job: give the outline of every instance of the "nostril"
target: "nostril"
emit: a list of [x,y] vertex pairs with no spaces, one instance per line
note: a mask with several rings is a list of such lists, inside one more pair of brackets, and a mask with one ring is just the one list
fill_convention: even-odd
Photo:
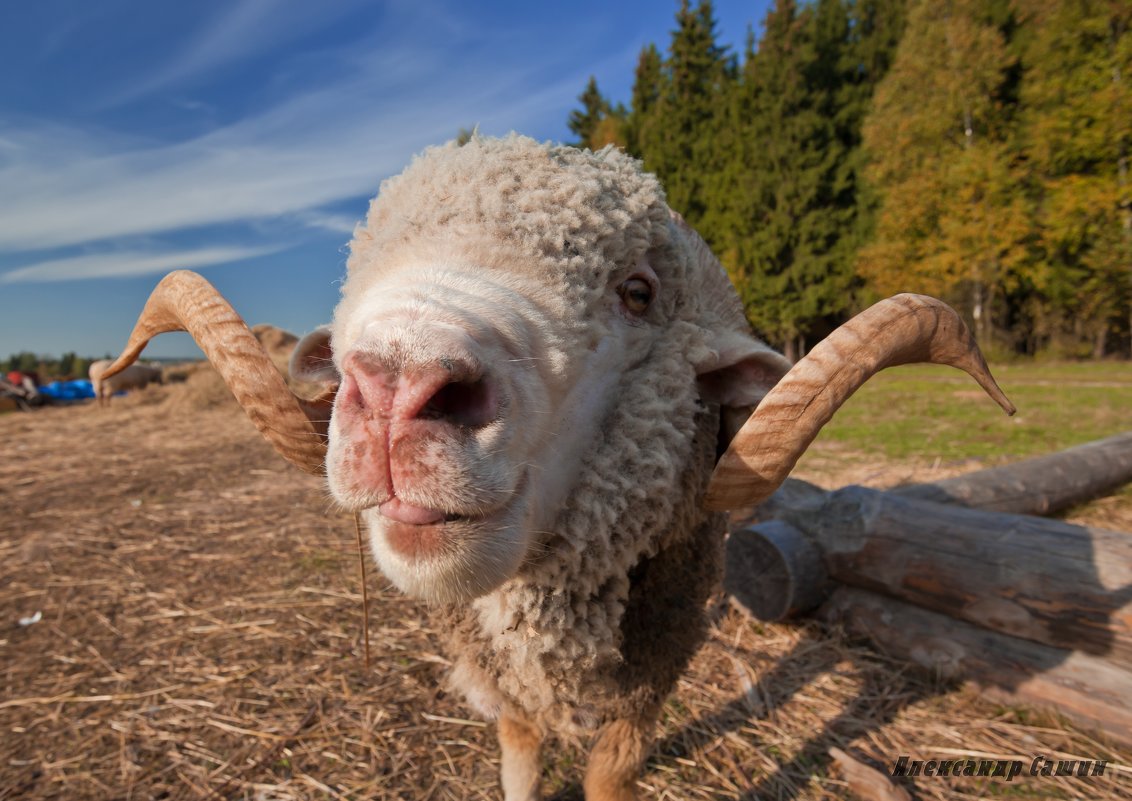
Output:
[[340,408],[355,409],[361,410],[365,408],[366,404],[358,383],[351,373],[344,373],[341,384],[336,394],[336,400]]
[[337,393],[336,404],[340,410],[370,418],[388,418],[393,412],[394,402],[398,392],[398,377],[396,372],[388,368],[378,360],[364,353],[351,352],[343,361],[342,380]]
[[474,381],[448,383],[435,392],[416,415],[420,419],[430,419],[443,420],[455,425],[471,427],[481,427],[495,420],[498,414],[497,404],[494,391],[486,380],[481,379]]
[[439,364],[410,365],[393,368],[363,354],[350,354],[345,358],[342,383],[339,388],[337,402],[339,411],[347,415],[372,420],[434,420],[451,426],[481,427],[498,419],[500,404],[495,384],[475,360],[442,359]]

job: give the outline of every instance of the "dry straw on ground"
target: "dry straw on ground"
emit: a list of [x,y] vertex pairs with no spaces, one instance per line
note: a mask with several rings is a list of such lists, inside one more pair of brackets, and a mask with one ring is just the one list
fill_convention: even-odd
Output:
[[[374,666],[363,667],[357,564],[351,518],[334,509],[318,481],[282,463],[232,404],[193,399],[195,376],[184,384],[146,390],[103,412],[89,405],[1,416],[0,521],[0,799],[495,799],[499,753],[492,730],[441,689],[446,661],[425,609],[373,578],[371,592]],[[968,690],[947,686],[814,625],[760,625],[721,601],[711,637],[665,709],[656,749],[640,781],[645,799],[832,799],[848,797],[848,786],[828,755],[833,747],[866,764],[885,769],[899,756],[1087,757],[1112,760],[1104,778],[921,779],[902,785],[917,799],[1034,798],[1132,799],[1132,752],[1042,713],[999,706]],[[548,794],[578,800],[583,751],[568,742],[547,748]],[[851,477],[881,484],[921,465],[873,466]],[[819,449],[811,477],[830,487],[846,482],[824,470]],[[17,621],[40,612],[40,621],[23,627]]]

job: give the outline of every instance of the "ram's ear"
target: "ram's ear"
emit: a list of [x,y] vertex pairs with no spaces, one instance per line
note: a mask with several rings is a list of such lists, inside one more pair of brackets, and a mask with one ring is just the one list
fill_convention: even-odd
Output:
[[290,357],[289,370],[292,378],[299,381],[323,384],[327,385],[332,384],[337,385],[340,381],[340,377],[334,364],[330,330],[329,326],[322,326],[302,337],[296,345]]
[[693,268],[691,272],[692,279],[699,282],[698,293],[702,301],[700,325],[707,335],[704,349],[691,356],[699,381],[702,399],[719,404],[725,409],[752,410],[791,367],[791,363],[758,340],[750,333],[741,302],[726,272],[703,239],[678,213],[670,211],[671,231],[676,243],[682,242]]
[[702,399],[720,405],[720,427],[719,438],[721,454],[763,398],[791,368],[791,363],[784,357],[752,337],[733,331],[728,331],[718,336],[712,347],[695,365]]
[[718,337],[710,352],[695,365],[703,400],[729,407],[755,407],[791,368],[791,363],[784,357],[757,340],[737,332],[726,332]]

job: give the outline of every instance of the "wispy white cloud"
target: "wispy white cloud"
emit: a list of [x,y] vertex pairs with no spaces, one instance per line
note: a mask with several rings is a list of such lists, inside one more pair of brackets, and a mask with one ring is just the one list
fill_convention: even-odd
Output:
[[[174,141],[60,119],[0,116],[0,264],[17,266],[0,277],[3,284],[130,275],[234,261],[274,252],[279,220],[289,222],[294,246],[305,236],[295,225],[349,236],[382,179],[400,170],[421,147],[449,139],[462,127],[477,125],[487,134],[517,129],[545,136],[547,119],[562,119],[589,74],[601,65],[591,60],[579,66],[572,42],[596,27],[582,18],[555,23],[553,43],[525,38],[499,24],[484,26],[463,7],[432,0],[389,0],[381,26],[314,56],[320,70],[314,80],[281,56],[280,73],[294,82],[239,118],[206,133]],[[119,98],[176,91],[176,84],[214,70],[217,76],[250,53],[266,54],[301,35],[304,15],[269,0],[240,0],[207,24],[150,75],[119,91]],[[225,245],[217,247],[208,226],[224,226]],[[169,238],[198,244],[197,250],[159,244]],[[356,217],[344,211],[344,200],[357,205]],[[214,99],[208,95],[182,101],[203,104]],[[626,54],[610,51],[602,57],[620,61]]]
[[334,214],[316,211],[301,212],[298,218],[303,224],[313,228],[317,228],[337,233],[352,234],[361,218],[343,214]]
[[429,45],[418,41],[397,45],[386,42],[376,51],[349,54],[354,70],[337,80],[295,95],[266,110],[196,138],[167,145],[102,131],[70,129],[42,121],[0,127],[0,187],[0,251],[36,250],[226,223],[257,220],[313,211],[339,200],[374,194],[381,179],[399,170],[423,146],[453,137],[459,127],[479,123],[486,132],[527,128],[570,105],[585,77],[572,73],[540,85],[538,76],[509,64],[484,61],[456,66],[444,60],[444,41]]
[[167,63],[109,94],[100,104],[105,107],[119,105],[194,78],[207,75],[220,69],[263,54],[332,24],[357,8],[360,0],[340,0],[320,5],[318,13],[314,15],[306,4],[285,2],[278,0],[239,0],[222,5],[223,11],[203,25],[201,30],[179,49]]
[[124,277],[165,272],[176,269],[204,267],[238,262],[271,254],[283,250],[283,245],[255,247],[217,247],[165,252],[98,253],[34,263],[0,274],[0,284],[67,281],[93,278]]

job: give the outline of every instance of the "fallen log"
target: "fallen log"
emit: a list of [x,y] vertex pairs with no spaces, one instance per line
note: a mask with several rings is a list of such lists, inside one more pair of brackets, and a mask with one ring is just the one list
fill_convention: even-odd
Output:
[[1067,716],[1132,744],[1132,535],[1015,513],[1058,511],[1100,495],[1132,479],[1132,432],[1045,457],[947,480],[882,492],[852,486],[832,493],[802,481],[789,480],[759,508],[733,517],[728,543],[725,588],[757,616],[771,621],[818,608],[819,617],[840,622],[897,657],[913,661],[945,677],[969,677],[1003,699],[1053,706]]
[[909,485],[891,490],[893,494],[906,498],[952,504],[993,511],[1046,515],[1055,513],[1104,495],[1132,480],[1132,431],[1120,434],[1052,454],[931,483]]
[[829,493],[793,492],[771,498],[760,512],[775,520],[734,530],[728,541],[725,587],[762,619],[776,619],[816,607],[836,582],[900,599],[997,632],[1052,646],[1106,656],[1115,664],[1132,667],[1132,536],[1038,517],[989,512],[911,499],[890,493],[853,486]]
[[741,529],[732,533],[727,542],[723,590],[738,600],[760,620],[776,621],[815,609],[823,603],[834,588],[824,565],[823,555],[815,542],[785,521],[771,520],[750,529]]
[[918,664],[945,678],[970,678],[992,695],[1009,702],[1021,701],[1041,706],[1054,706],[1067,717],[1083,725],[1097,728],[1126,743],[1132,743],[1132,673],[1103,659],[1065,649],[1059,649],[983,629],[922,608],[858,589],[843,587],[836,590],[817,615],[825,621],[841,623],[851,634],[868,638],[884,652]]

